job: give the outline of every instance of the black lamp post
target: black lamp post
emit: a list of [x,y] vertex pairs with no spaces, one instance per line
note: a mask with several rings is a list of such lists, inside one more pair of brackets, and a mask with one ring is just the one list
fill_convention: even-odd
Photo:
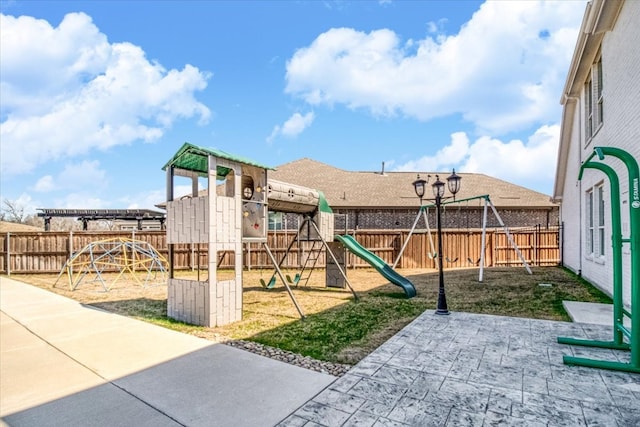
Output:
[[[448,199],[444,197],[445,189],[445,184],[440,180],[438,175],[436,175],[436,180],[432,185],[433,194],[435,198],[430,200],[434,200],[436,205],[437,217],[438,247],[439,286],[436,314],[441,315],[449,315],[447,304],[444,283],[443,264],[441,209],[442,201]],[[455,194],[459,191],[461,178],[460,176],[456,174],[454,169],[452,173],[447,179],[448,189],[455,201]],[[424,197],[425,189],[427,182],[418,175],[416,180],[413,184],[416,194],[420,199],[421,206]]]

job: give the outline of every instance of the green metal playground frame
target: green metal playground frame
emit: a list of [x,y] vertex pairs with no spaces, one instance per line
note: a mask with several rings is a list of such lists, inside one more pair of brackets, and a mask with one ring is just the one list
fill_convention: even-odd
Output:
[[[640,310],[640,175],[637,161],[628,153],[621,149],[610,147],[595,147],[593,152],[581,166],[578,179],[581,180],[585,169],[589,168],[602,171],[609,178],[611,194],[611,207],[613,274],[613,341],[603,341],[561,337],[556,340],[560,343],[564,344],[631,351],[629,363],[568,356],[562,356],[565,364],[636,373],[640,373],[640,316],[632,311]],[[619,179],[614,169],[603,163],[591,161],[596,155],[601,162],[608,156],[614,157],[622,161],[626,166],[628,173],[630,202],[629,200],[630,233],[628,238],[623,238],[621,227],[620,194]],[[622,282],[622,245],[629,242],[631,251],[631,311],[624,309]],[[625,315],[631,319],[631,329],[627,328],[624,323]]]

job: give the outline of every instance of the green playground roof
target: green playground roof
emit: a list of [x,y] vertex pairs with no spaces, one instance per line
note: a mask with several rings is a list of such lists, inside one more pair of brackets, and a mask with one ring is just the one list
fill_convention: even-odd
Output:
[[[176,168],[195,172],[202,176],[208,176],[208,157],[212,156],[260,168],[274,170],[274,168],[260,164],[252,160],[227,153],[221,150],[200,147],[187,142],[183,144],[176,154],[163,166],[162,170],[166,170],[168,167],[172,166]],[[216,172],[217,176],[223,178],[229,173],[230,169],[224,167],[218,166]]]

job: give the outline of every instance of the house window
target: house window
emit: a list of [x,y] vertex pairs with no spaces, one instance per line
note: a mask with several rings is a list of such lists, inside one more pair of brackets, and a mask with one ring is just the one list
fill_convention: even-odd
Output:
[[594,221],[593,202],[594,200],[593,195],[593,191],[589,190],[586,194],[587,223],[586,236],[586,250],[587,254],[592,255],[594,252],[595,247],[594,242]]
[[598,186],[597,189],[598,218],[597,227],[598,231],[597,235],[598,241],[598,256],[605,256],[605,240],[604,217],[605,213],[604,198],[604,190],[603,186]]
[[597,110],[596,121],[599,126],[603,121],[603,79],[602,62],[602,58],[600,57],[597,62],[595,68],[597,76],[596,98],[597,106]]
[[281,212],[269,212],[268,225],[268,229],[273,231],[274,230],[282,230],[283,228],[283,213]]
[[593,98],[592,94],[593,86],[592,81],[590,77],[585,86],[585,109],[586,115],[585,124],[586,128],[585,130],[586,138],[589,139],[593,136]]
[[589,141],[595,134],[603,122],[603,78],[602,59],[599,55],[596,63],[591,67],[591,71],[585,84],[584,100],[585,104],[585,131],[586,141]]

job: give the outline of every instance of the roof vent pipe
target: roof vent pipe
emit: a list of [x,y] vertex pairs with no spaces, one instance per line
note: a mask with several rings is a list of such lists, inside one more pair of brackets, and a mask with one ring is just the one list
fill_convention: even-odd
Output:
[[383,160],[382,164],[381,175],[384,175],[385,173],[385,163]]

